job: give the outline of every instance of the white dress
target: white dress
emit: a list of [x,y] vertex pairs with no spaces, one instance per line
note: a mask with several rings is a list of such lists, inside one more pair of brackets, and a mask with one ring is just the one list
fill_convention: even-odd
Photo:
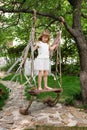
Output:
[[[38,75],[39,70],[43,70],[41,71],[47,70],[49,75],[50,75],[51,71],[51,66],[49,56],[49,45],[46,43],[44,43],[40,41],[37,43],[38,47],[38,56],[35,58],[34,63],[34,74],[37,75]],[[24,70],[24,74],[28,76],[31,75],[31,60],[27,58],[26,62],[25,63]]]
[[39,71],[40,70],[44,71],[45,70],[50,71],[50,65],[49,52],[49,45],[46,43],[44,43],[40,41],[37,43],[38,47],[38,55],[36,59],[35,58],[34,67],[35,71]]

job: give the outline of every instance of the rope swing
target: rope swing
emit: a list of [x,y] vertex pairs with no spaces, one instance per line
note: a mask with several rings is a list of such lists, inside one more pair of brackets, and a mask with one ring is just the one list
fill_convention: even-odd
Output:
[[[21,56],[18,59],[12,66],[8,71],[7,73],[10,73],[11,71],[16,65],[17,64],[19,63],[19,66],[16,72],[16,73],[12,79],[14,79],[15,76],[19,74],[17,73],[20,73],[20,78],[22,82],[22,72],[24,67],[26,70],[26,64],[29,50],[31,50],[30,61],[29,59],[30,64],[29,62],[30,66],[31,66],[29,72],[30,70],[30,76],[28,77],[27,71],[26,73],[24,69],[24,75],[26,79],[26,82],[22,85],[26,85],[28,83],[30,88],[32,88],[34,86],[36,87],[35,89],[31,89],[29,92],[29,93],[31,96],[31,98],[27,107],[27,108],[20,107],[19,110],[20,113],[24,115],[30,114],[29,113],[29,109],[34,99],[34,96],[36,96],[41,93],[46,92],[55,92],[57,96],[56,97],[54,100],[50,99],[49,99],[46,101],[44,102],[46,103],[50,106],[53,106],[58,102],[60,93],[63,91],[62,88],[62,79],[61,64],[61,49],[60,44],[61,40],[62,26],[64,20],[62,19],[64,18],[60,17],[60,21],[61,21],[63,21],[59,23],[61,24],[60,25],[59,31],[55,39],[54,40],[53,45],[55,44],[59,44],[59,47],[56,48],[56,62],[55,66],[56,72],[55,76],[52,72],[51,74],[54,78],[56,82],[57,79],[60,88],[58,88],[50,90],[37,90],[36,81],[35,79],[34,68],[34,45],[35,33],[36,17],[36,10],[33,10],[34,14],[33,12],[33,20],[31,32],[29,40],[29,42],[25,48],[24,49]],[[58,71],[58,67],[59,65],[59,69]],[[32,85],[32,81],[34,82]],[[59,73],[59,78],[58,76]]]
[[[62,21],[60,24],[60,30],[57,35],[55,39],[54,38],[53,46],[55,44],[59,44],[59,47],[56,48],[57,53],[56,60],[56,66],[55,64],[56,70],[56,75],[55,75],[51,73],[51,74],[55,79],[56,81],[57,79],[60,88],[58,88],[50,90],[43,90],[31,89],[29,92],[29,93],[31,96],[31,98],[28,105],[26,109],[23,108],[23,107],[19,109],[19,112],[24,115],[30,114],[29,113],[29,109],[34,99],[34,97],[41,93],[48,92],[55,92],[57,96],[56,97],[54,100],[50,98],[49,98],[43,102],[46,103],[50,106],[52,107],[52,106],[56,105],[59,99],[61,91],[62,92],[63,91],[62,86],[62,79],[61,64],[61,48],[59,43],[61,42],[61,37],[62,29],[61,31],[62,27]],[[31,70],[31,76],[33,79],[34,73],[34,55],[33,46],[34,44],[31,44],[31,67],[32,65]],[[59,72],[59,78],[58,80],[58,75],[57,75]],[[33,38],[33,43],[34,43],[34,39]],[[58,68],[58,64],[59,66],[59,71]],[[35,25],[34,28],[35,30]],[[36,21],[36,18],[35,19]]]

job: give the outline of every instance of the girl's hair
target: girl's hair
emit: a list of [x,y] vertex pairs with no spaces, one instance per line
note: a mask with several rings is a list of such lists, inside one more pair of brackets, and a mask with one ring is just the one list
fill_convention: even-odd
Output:
[[49,44],[50,38],[50,33],[46,30],[44,30],[41,34],[38,39],[38,41],[42,41],[42,37],[45,36],[49,37],[48,38],[47,44],[48,42]]

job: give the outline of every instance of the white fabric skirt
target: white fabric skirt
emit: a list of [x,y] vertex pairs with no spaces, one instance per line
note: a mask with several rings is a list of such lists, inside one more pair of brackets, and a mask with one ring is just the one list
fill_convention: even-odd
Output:
[[42,59],[44,58],[36,58],[34,62],[34,69],[37,70],[48,70],[49,72],[50,66],[50,60],[47,58]]
[[[37,75],[38,75],[39,70],[43,70],[41,71],[47,70],[49,75],[51,72],[51,67],[50,60],[48,58],[42,59],[44,58],[36,58],[34,61],[34,74]],[[27,59],[25,63],[24,70],[25,75],[29,76],[30,74],[31,76],[31,60]]]

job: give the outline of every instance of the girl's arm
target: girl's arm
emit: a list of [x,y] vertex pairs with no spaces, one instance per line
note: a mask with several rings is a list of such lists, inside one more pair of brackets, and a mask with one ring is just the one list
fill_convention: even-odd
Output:
[[38,50],[39,45],[38,47],[38,43],[36,43],[36,45],[34,47],[34,52],[37,48]]
[[61,30],[60,30],[57,35],[55,39],[54,40],[52,47],[50,47],[50,51],[52,51],[59,46],[61,39]]
[[34,51],[39,48],[38,47],[36,44],[34,47]]
[[57,46],[58,48],[59,44],[54,44],[54,45],[50,47],[50,51],[53,51]]

